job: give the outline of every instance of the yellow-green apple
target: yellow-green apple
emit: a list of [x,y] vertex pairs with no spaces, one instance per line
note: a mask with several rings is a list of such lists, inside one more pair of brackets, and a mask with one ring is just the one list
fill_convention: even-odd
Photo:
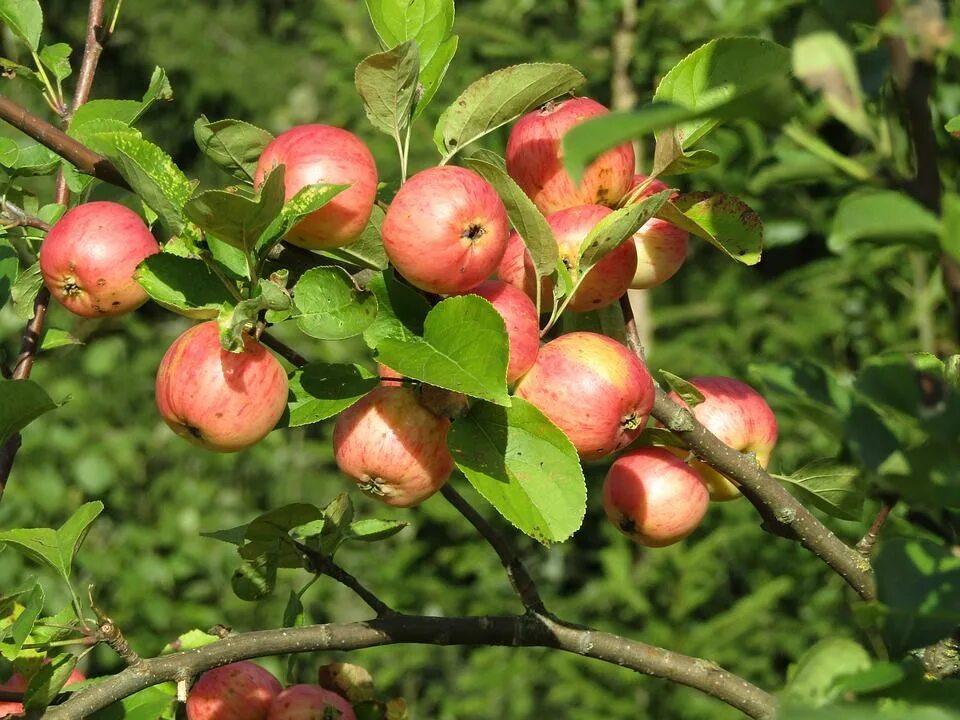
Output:
[[139,214],[115,202],[99,201],[82,204],[66,212],[47,234],[39,253],[39,263],[44,282],[53,297],[74,314],[89,318],[117,316],[134,310],[148,300],[147,292],[135,281],[134,274],[139,263],[161,249]]
[[288,687],[279,694],[271,706],[267,720],[334,720],[356,720],[355,712],[348,701],[336,693],[316,685],[300,684]]
[[[16,693],[23,693],[27,688],[29,683],[25,677],[18,673],[13,673],[5,683],[0,683],[0,691]],[[22,703],[18,702],[0,702],[0,719],[9,716],[18,717],[24,715],[25,711]],[[74,669],[70,674],[65,684],[67,686],[84,681],[87,678],[78,670]]]
[[[634,243],[628,239],[611,251],[589,270],[568,304],[567,309],[576,312],[585,312],[602,308],[615,302],[629,289],[637,264],[637,251]],[[574,281],[578,280],[580,249],[583,241],[589,233],[601,220],[612,212],[609,208],[597,205],[584,205],[563,210],[548,216],[547,220],[553,231],[559,247],[561,261],[570,272]]]
[[190,690],[186,704],[187,720],[266,720],[272,704],[282,690],[280,682],[268,671],[249,661],[240,661],[210,670],[202,675]]
[[209,321],[194,326],[178,337],[164,355],[157,372],[155,388],[156,403],[162,417],[176,434],[201,447],[218,452],[232,452],[242,450],[258,442],[274,428],[285,410],[288,396],[288,378],[283,366],[269,351],[249,335],[244,335],[244,350],[233,354],[221,347],[217,321]]
[[608,470],[603,487],[603,504],[608,519],[619,531],[639,544],[650,547],[662,547],[675,543],[690,534],[702,521],[709,503],[709,494],[698,474],[685,462],[664,449],[650,447],[629,451],[617,458]]
[[495,190],[486,180],[469,170],[453,166],[438,166],[417,173],[403,185],[390,205],[381,228],[384,247],[391,262],[400,274],[416,287],[436,294],[453,294],[468,291],[486,279],[495,269],[503,256],[509,231],[506,210]]
[[340,470],[352,478],[365,493],[389,505],[409,508],[422,502],[446,484],[455,464],[446,446],[446,435],[451,423],[447,418],[435,415],[423,406],[414,390],[406,386],[381,384],[339,415],[334,427],[333,444],[335,459]]
[[632,145],[627,142],[601,155],[585,171],[579,184],[575,184],[563,166],[562,138],[570,129],[586,120],[609,112],[603,105],[589,98],[582,97],[549,103],[519,119],[510,132],[506,150],[506,167],[510,175],[544,214],[580,205],[593,204],[615,207],[631,187],[634,173],[635,157]]
[[522,291],[502,281],[496,280],[488,280],[466,293],[477,295],[489,301],[504,320],[509,344],[509,361],[507,371],[507,383],[513,383],[529,370],[536,359],[539,347],[539,323],[536,308],[532,300]]
[[[532,257],[523,240],[517,232],[513,231],[508,238],[505,252],[496,270],[495,277],[523,291],[531,300],[536,301],[537,276]],[[541,278],[541,306],[549,308],[552,301],[553,283],[551,277],[545,276]]]
[[583,459],[596,459],[621,449],[634,440],[644,427],[654,400],[654,385],[646,366],[623,345],[606,336],[589,332],[575,332],[556,338],[542,347],[532,368],[517,384],[515,394],[534,405],[562,430]]
[[[692,378],[688,381],[703,394],[705,400],[691,409],[695,418],[724,443],[741,452],[754,454],[758,463],[766,468],[777,439],[778,429],[775,415],[763,397],[750,386],[736,379],[726,377],[708,376]],[[735,483],[699,459],[691,462],[709,489],[711,500],[733,500],[741,494]],[[685,404],[674,392],[669,397],[680,404]]]
[[[687,232],[664,220],[657,218],[652,218],[644,224],[634,236],[638,259],[636,271],[630,286],[634,289],[650,289],[667,281],[679,270],[686,258],[689,236]],[[668,189],[667,184],[653,178],[636,197],[637,201]],[[648,181],[648,177],[637,174],[634,179],[634,189],[638,189],[643,183]]]
[[260,156],[254,176],[255,187],[259,188],[269,173],[277,166],[284,165],[285,199],[289,200],[304,187],[315,184],[335,184],[350,185],[324,206],[303,218],[288,232],[285,239],[292,244],[311,249],[329,249],[349,244],[359,237],[368,223],[376,197],[378,180],[377,169],[371,152],[356,135],[340,128],[319,124],[306,124],[289,129],[269,143]]

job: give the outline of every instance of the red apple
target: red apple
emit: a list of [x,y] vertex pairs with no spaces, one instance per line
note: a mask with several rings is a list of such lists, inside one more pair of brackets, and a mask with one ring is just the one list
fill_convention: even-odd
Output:
[[[688,380],[705,396],[705,401],[691,409],[695,418],[724,443],[741,452],[753,453],[761,467],[766,467],[777,439],[777,423],[774,413],[761,395],[748,385],[738,380],[725,377],[698,377]],[[695,460],[690,463],[699,473],[709,489],[711,500],[731,500],[740,496],[740,491],[731,480],[701,461]],[[685,404],[674,392],[669,397],[681,404]]]
[[210,670],[202,675],[190,690],[186,704],[187,720],[265,720],[273,702],[281,693],[282,687],[279,681],[268,671],[250,661],[241,661]]
[[595,460],[625,447],[643,430],[654,400],[654,386],[650,375],[643,363],[623,345],[606,336],[588,332],[575,332],[557,338],[542,347],[532,368],[516,385],[516,394],[534,405],[566,434],[582,458]]
[[460,167],[441,166],[427,169],[411,177],[401,188],[388,209],[381,229],[384,247],[391,262],[402,276],[421,290],[439,294],[453,294],[467,291],[478,285],[494,271],[503,256],[509,231],[507,214],[503,203],[492,186],[477,174]]
[[315,685],[300,684],[289,687],[278,695],[271,706],[267,720],[323,720],[327,718],[339,720],[356,720],[356,716],[349,702],[336,693]]
[[[650,289],[667,281],[679,270],[686,258],[689,236],[687,232],[664,220],[652,217],[634,236],[638,259],[637,268],[631,283],[632,289]],[[650,181],[646,188],[637,197],[637,201],[670,188],[664,183],[655,179]],[[634,179],[634,189],[648,180],[647,176],[637,174]]]
[[610,467],[603,486],[603,502],[607,517],[619,531],[639,544],[651,547],[662,547],[675,543],[690,534],[699,524],[705,515],[709,502],[709,493],[696,471],[680,459],[660,448],[642,448],[622,454]]
[[121,315],[138,308],[149,296],[134,278],[136,268],[143,259],[160,251],[158,244],[140,216],[125,206],[113,202],[99,201],[80,205],[66,212],[50,230],[41,246],[39,262],[45,285],[53,296],[70,311],[79,316],[91,318]]
[[292,244],[311,249],[329,249],[349,244],[358,238],[367,225],[376,199],[378,176],[374,158],[364,143],[349,131],[321,124],[309,124],[292,128],[276,137],[264,150],[259,159],[255,174],[255,187],[259,188],[271,170],[281,164],[285,166],[285,199],[289,200],[305,186],[322,183],[350,185],[322,208],[306,216],[289,231],[285,239]]
[[[0,683],[0,690],[8,692],[13,692],[22,693],[27,689],[28,683],[26,679],[18,673],[13,673],[5,683]],[[7,716],[20,716],[25,714],[23,704],[18,702],[0,702],[0,718]],[[67,686],[87,680],[85,675],[78,670],[74,669],[69,676],[65,684]]]
[[[521,290],[532,300],[536,302],[536,281],[537,276],[532,257],[523,240],[516,231],[512,231],[508,239],[504,254],[496,270],[495,277]],[[551,277],[543,276],[541,280],[541,306],[550,308],[552,302],[553,284]]]
[[[585,312],[602,308],[615,302],[628,290],[637,266],[637,252],[634,243],[627,240],[609,253],[587,273],[566,309],[576,312]],[[582,242],[597,223],[612,212],[609,208],[596,205],[583,205],[551,214],[547,218],[559,246],[560,258],[575,280],[578,276],[579,256]]]
[[220,345],[218,325],[214,320],[193,326],[177,338],[164,355],[157,373],[155,391],[157,406],[162,417],[175,433],[201,447],[218,452],[232,452],[244,449],[258,442],[274,428],[286,408],[288,393],[287,374],[278,360],[251,336],[244,335],[244,350],[239,353],[230,353]]
[[420,403],[416,391],[408,387],[395,385],[380,385],[338,416],[333,433],[333,447],[338,468],[355,481],[365,493],[387,504],[399,507],[410,507],[423,502],[446,483],[455,465],[445,443],[450,421],[429,411]]
[[468,292],[482,297],[491,303],[504,320],[509,344],[509,362],[507,370],[507,383],[513,383],[529,370],[536,359],[539,348],[539,322],[535,304],[522,291],[504,282],[490,279]]
[[615,207],[632,185],[635,162],[634,150],[630,143],[623,144],[603,154],[587,168],[578,186],[563,167],[561,140],[570,129],[586,120],[609,112],[603,105],[589,98],[573,98],[559,102],[549,102],[541,108],[522,117],[512,128],[506,148],[506,168],[511,176],[544,214],[580,205],[593,204]]
[[402,380],[403,378],[402,374],[395,371],[382,363],[377,363],[377,369],[378,375],[381,379],[381,385],[387,385],[398,386],[403,384]]

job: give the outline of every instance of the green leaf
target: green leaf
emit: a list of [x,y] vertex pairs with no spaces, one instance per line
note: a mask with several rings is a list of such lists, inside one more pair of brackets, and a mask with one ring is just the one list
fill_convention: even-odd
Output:
[[424,322],[431,307],[422,295],[409,286],[398,281],[393,271],[389,270],[377,275],[367,283],[367,288],[376,295],[378,308],[375,320],[363,333],[364,339],[368,346],[375,349],[383,339],[391,338],[403,341],[417,338],[423,334]]
[[892,190],[858,190],[843,198],[840,202],[834,215],[832,228],[828,240],[828,247],[834,252],[843,254],[852,243],[862,240],[913,245],[930,250],[937,249],[937,239],[941,234],[941,225],[937,217],[906,195]]
[[89,720],[155,720],[173,718],[175,709],[177,705],[177,696],[176,683],[168,682],[141,690],[89,716]]
[[855,695],[873,692],[887,688],[897,684],[907,677],[904,668],[900,665],[889,662],[876,662],[868,668],[838,677],[833,684],[833,694],[837,697],[843,697],[849,694]]
[[292,374],[289,383],[290,395],[288,427],[296,427],[314,423],[334,416],[352,405],[358,400],[376,387],[379,381],[378,377],[358,365],[317,363],[311,363]]
[[[788,76],[790,72],[790,54],[787,49],[771,41],[754,37],[732,37],[712,40],[686,56],[662,78],[653,100],[672,103],[693,110],[714,108],[759,89],[775,81]],[[719,119],[709,117],[681,123],[679,129],[682,148],[688,148],[717,126]]]
[[143,104],[133,100],[99,99],[89,101],[79,107],[70,122],[69,134],[80,139],[86,125],[106,121],[114,121],[128,128],[136,120],[140,113]]
[[245,562],[231,575],[231,586],[237,597],[246,601],[256,601],[272,593],[276,585],[277,561],[275,554],[265,553]]
[[368,225],[358,239],[345,247],[322,251],[323,255],[363,268],[380,271],[385,270],[390,264],[384,248],[381,235],[381,228],[385,213],[379,205],[374,205]]
[[156,212],[167,229],[173,234],[179,234],[184,226],[183,209],[193,190],[193,185],[162,149],[137,135],[127,132],[103,133],[95,149],[110,160],[144,203]]
[[883,634],[892,657],[899,657],[910,650],[931,644],[949,635],[960,622],[960,559],[947,548],[925,539],[895,537],[882,542],[874,562],[877,579],[877,597],[885,607]]
[[564,313],[560,319],[562,334],[566,334],[574,332],[591,332],[605,335],[612,338],[625,345],[627,344],[627,340],[624,317],[619,303],[613,303],[600,309],[586,312]]
[[35,142],[28,141],[22,144],[6,141],[4,145],[4,151],[0,159],[0,164],[15,170],[17,175],[24,176],[39,176],[51,174],[56,168],[60,162],[59,157],[46,147]]
[[846,520],[860,520],[865,499],[865,490],[860,480],[861,473],[856,467],[838,466],[828,459],[806,465],[789,476],[775,476],[789,484],[788,489],[802,501],[810,503],[831,516]]
[[578,265],[578,279],[582,281],[589,271],[607,255],[622,243],[630,239],[647,221],[653,217],[668,200],[671,194],[669,189],[645,198],[641,201],[615,211],[605,217],[593,227],[581,243]]
[[0,651],[8,660],[13,661],[19,654],[24,643],[32,632],[35,623],[43,610],[44,594],[42,587],[35,583],[29,591],[21,600],[23,609],[11,626],[9,634],[12,642],[4,642],[0,647]]
[[661,369],[660,374],[669,387],[674,392],[686,403],[689,408],[694,408],[706,399],[700,390],[684,379],[670,372]]
[[282,627],[302,627],[305,623],[305,616],[304,607],[299,596],[295,591],[291,590],[283,614],[282,623]]
[[306,334],[319,339],[332,340],[348,338],[360,334],[370,326],[377,314],[377,298],[373,292],[358,289],[349,274],[340,267],[317,267],[309,270],[300,277],[294,289],[294,300],[298,327]]
[[457,50],[459,40],[458,36],[451,36],[442,42],[431,58],[422,54],[421,63],[421,69],[419,78],[420,92],[420,98],[416,103],[412,119],[416,120],[433,99],[443,80]]
[[679,196],[672,202],[666,203],[657,215],[682,229],[706,240],[735,260],[746,265],[754,265],[760,261],[763,241],[763,227],[759,216],[739,198],[723,193],[687,193]]
[[491,159],[483,154],[479,153],[463,161],[465,165],[476,172],[493,186],[503,201],[512,224],[530,252],[538,277],[552,274],[559,258],[559,249],[552,230],[544,217],[533,202],[507,173],[499,158]]
[[563,433],[532,405],[515,396],[510,407],[505,408],[485,403],[477,403],[466,416],[455,421],[448,434],[448,445],[458,467],[481,495],[518,529],[542,543],[564,541],[581,526],[586,510],[586,485],[576,450]]
[[210,319],[216,317],[222,304],[233,302],[234,298],[221,279],[201,260],[181,257],[165,252],[147,257],[137,268],[135,278],[153,300],[167,309],[193,319]]
[[17,252],[6,240],[0,239],[0,309],[4,306],[11,297],[12,288],[19,274],[19,261]]
[[[290,200],[285,203],[279,213],[261,234],[255,245],[258,257],[262,257],[305,216],[316,211],[327,204],[337,195],[348,187],[349,185],[315,184],[301,188]],[[260,193],[266,191],[266,185],[278,172],[279,168],[268,178]],[[280,186],[280,199],[283,200],[283,184],[281,179]]]
[[419,55],[416,40],[408,40],[387,51],[368,56],[356,67],[355,78],[356,88],[363,102],[365,113],[373,126],[400,142],[402,133],[410,124],[419,72]]
[[56,409],[57,405],[40,385],[30,380],[0,380],[0,446],[6,443],[8,439],[46,412]]
[[39,0],[0,0],[0,20],[7,25],[11,32],[25,42],[32,51],[37,51],[43,26],[43,15]]
[[490,303],[480,297],[467,295],[449,298],[440,302],[428,314],[424,323],[423,335],[401,338],[387,337],[380,339],[376,346],[378,360],[403,375],[435,386],[487,400],[505,406],[510,404],[506,386],[507,338],[503,319]]
[[202,153],[218,166],[235,177],[246,182],[252,183],[259,158],[265,148],[275,138],[269,132],[240,120],[226,119],[212,122],[202,115],[194,124],[194,137]]
[[830,638],[819,642],[808,650],[804,654],[790,670],[784,694],[786,698],[798,700],[814,705],[821,705],[835,698],[835,683],[841,677],[869,668],[871,663],[870,655],[859,643],[847,638]]
[[956,137],[960,133],[960,115],[951,118],[946,124],[945,129]]
[[198,629],[192,629],[180,635],[172,642],[167,644],[161,651],[161,655],[191,650],[211,644],[220,640],[220,637]]
[[64,330],[47,326],[43,333],[40,346],[40,351],[44,352],[71,345],[83,344],[81,340]]
[[55,698],[69,678],[77,663],[77,657],[71,654],[64,654],[54,658],[49,664],[44,664],[30,682],[24,693],[23,704],[28,713],[43,711]]
[[545,102],[571,91],[586,81],[579,71],[567,65],[556,63],[535,63],[508,67],[489,74],[472,83],[441,115],[434,136],[435,142],[445,162],[461,149],[483,136]]
[[687,151],[683,149],[681,138],[678,130],[675,129],[658,133],[655,149],[653,167],[651,172],[652,176],[668,176],[692,173],[712,166],[719,162],[719,157],[713,152],[702,149]]
[[452,29],[455,9],[453,0],[366,0],[367,9],[375,30],[385,48],[390,48],[413,38],[421,48],[423,64],[427,64]]
[[579,124],[566,133],[562,141],[564,166],[573,178],[579,181],[589,164],[602,153],[630,141],[695,118],[710,116],[714,109],[694,110],[667,102],[654,102],[636,110],[627,112],[613,112],[596,117]]
[[405,528],[409,523],[402,521],[371,519],[363,519],[351,523],[349,527],[348,539],[366,542],[374,542],[386,539],[395,535]]
[[793,73],[812,91],[821,93],[827,107],[834,116],[852,130],[862,136],[869,139],[875,135],[863,106],[863,94],[853,54],[848,45],[834,32],[825,30],[802,35],[794,41],[792,52]]
[[69,60],[71,52],[70,46],[64,43],[57,43],[57,44],[45,46],[39,53],[39,57],[42,64],[49,69],[57,80],[61,81],[69,77],[72,71]]
[[236,193],[220,190],[206,191],[190,199],[184,208],[185,215],[199,227],[223,241],[242,250],[247,254],[252,254],[261,236],[280,214],[284,204],[284,166],[278,166],[266,179],[256,196],[252,198]]
[[92,523],[103,510],[103,504],[98,501],[85,503],[57,530],[47,528],[17,529],[0,532],[0,544],[4,543],[12,546],[36,562],[47,565],[57,571],[63,578],[69,582],[73,561]]

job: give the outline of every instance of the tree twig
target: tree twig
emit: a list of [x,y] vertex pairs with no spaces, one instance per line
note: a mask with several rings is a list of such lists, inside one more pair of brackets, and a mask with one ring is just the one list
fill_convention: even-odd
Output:
[[866,558],[870,557],[874,546],[879,536],[880,532],[890,513],[897,503],[899,499],[895,496],[891,496],[882,498],[882,504],[877,513],[869,529],[857,543],[855,547],[858,552]]
[[362,584],[358,579],[343,568],[327,555],[302,543],[293,541],[297,548],[307,559],[310,563],[312,572],[328,576],[351,590],[376,612],[379,618],[399,614]]
[[300,368],[308,364],[307,359],[298,352],[267,332],[262,332],[259,339],[262,344],[271,349],[284,358],[294,366]]
[[531,612],[546,614],[546,609],[535,583],[526,568],[505,538],[451,486],[448,482],[441,490],[442,496],[464,516],[494,549],[506,571],[511,584],[526,609]]
[[52,226],[39,218],[28,213],[22,208],[5,198],[0,198],[0,214],[11,220],[13,225],[9,227],[29,227],[40,230],[44,232],[48,232]]
[[66,702],[47,711],[45,720],[79,720],[131,694],[162,682],[192,678],[212,668],[251,658],[301,652],[342,651],[396,644],[422,644],[444,646],[496,646],[552,648],[624,667],[640,673],[669,680],[699,690],[740,710],[750,717],[766,720],[775,717],[776,701],[768,693],[709,661],[684,655],[601,631],[571,627],[539,615],[527,614],[522,616],[454,618],[398,615],[360,623],[320,625],[236,634],[201,648],[146,660],[96,684],[72,694]]

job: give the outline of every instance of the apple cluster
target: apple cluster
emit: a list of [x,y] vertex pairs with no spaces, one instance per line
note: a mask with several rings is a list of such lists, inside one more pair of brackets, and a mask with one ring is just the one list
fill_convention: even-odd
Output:
[[[506,379],[516,396],[535,406],[564,433],[584,462],[606,457],[632,444],[646,427],[655,396],[653,379],[642,360],[615,339],[592,332],[570,332],[542,344],[538,301],[554,298],[554,280],[538,276],[523,237],[511,229],[506,207],[494,187],[479,174],[461,167],[442,165],[418,172],[402,185],[386,211],[381,230],[384,249],[397,274],[429,297],[474,294],[488,301],[503,319],[510,349]],[[686,258],[688,233],[655,217],[579,277],[580,249],[589,233],[613,211],[669,188],[661,182],[636,173],[633,147],[625,143],[594,160],[577,184],[563,168],[561,139],[574,125],[609,111],[592,99],[580,97],[547,104],[519,119],[509,132],[505,170],[542,213],[555,238],[560,261],[576,284],[564,310],[575,313],[597,310],[617,302],[630,288],[649,289],[673,277]],[[283,365],[250,334],[244,334],[240,351],[222,348],[219,323],[208,320],[185,331],[166,351],[156,377],[156,404],[163,419],[179,436],[210,451],[231,452],[251,447],[274,428],[287,407],[288,381]],[[413,382],[382,366],[382,384],[339,415],[332,437],[336,463],[367,494],[393,506],[408,507],[423,502],[446,483],[456,465],[445,443],[452,416],[465,405],[424,397],[436,389]],[[148,296],[133,277],[137,265],[160,248],[137,213],[113,202],[91,202],[69,210],[50,231],[40,251],[40,265],[48,290],[69,310],[86,318],[116,315],[136,309]],[[374,158],[361,140],[347,130],[317,124],[294,127],[273,139],[261,153],[253,180],[258,188],[278,165],[284,166],[284,194],[288,200],[309,185],[324,183],[346,186],[329,203],[303,217],[284,236],[288,242],[312,250],[328,250],[353,243],[370,223],[379,181]],[[604,484],[604,506],[613,525],[636,541],[651,546],[670,544],[690,533],[705,515],[708,499],[731,499],[740,495],[735,483],[681,449],[640,447],[615,459]],[[741,382],[726,378],[702,378],[692,381],[706,399],[691,410],[699,421],[735,449],[751,453],[765,466],[776,438],[776,420],[761,396]]]
[[251,661],[241,661],[210,670],[203,674],[193,686],[187,697],[186,712],[187,720],[309,720],[328,717],[340,720],[356,720],[356,715],[350,702],[339,694],[318,685],[306,684],[295,684],[284,689],[279,681],[268,671]]

